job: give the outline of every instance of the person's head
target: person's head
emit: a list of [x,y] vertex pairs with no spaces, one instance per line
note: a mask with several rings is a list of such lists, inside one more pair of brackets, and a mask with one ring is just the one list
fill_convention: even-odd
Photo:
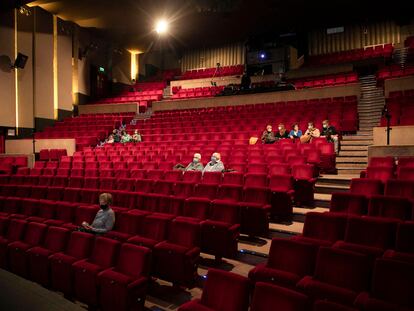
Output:
[[211,158],[211,162],[215,162],[214,163],[218,162],[221,158],[221,157],[220,153],[215,152],[215,153],[212,154]]
[[272,132],[272,125],[267,125],[266,128],[267,132]]
[[329,120],[324,120],[322,123],[324,129],[325,127],[325,129],[329,127]]
[[109,207],[112,203],[113,199],[112,200],[112,195],[109,193],[101,193],[99,197],[99,204],[101,208],[101,209],[105,209]]
[[134,132],[134,134],[138,134],[138,130],[136,129]]
[[109,137],[109,139],[113,139],[113,135],[111,135],[113,134],[109,135],[108,139]]
[[308,129],[313,129],[314,127],[314,126],[313,122],[308,122]]
[[112,133],[115,134],[117,134],[117,130],[115,128]]
[[199,153],[195,153],[193,157],[193,162],[195,163],[199,163],[201,159],[201,154]]
[[279,123],[278,128],[278,130],[282,132],[285,131],[285,127],[283,123]]
[[292,128],[294,131],[298,131],[299,130],[299,126],[298,123],[294,123],[292,126]]

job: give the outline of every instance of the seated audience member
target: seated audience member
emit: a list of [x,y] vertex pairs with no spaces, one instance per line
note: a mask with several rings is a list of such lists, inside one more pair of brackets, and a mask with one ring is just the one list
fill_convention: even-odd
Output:
[[323,123],[323,128],[321,134],[321,136],[326,137],[326,138],[328,142],[332,142],[334,143],[335,151],[337,154],[339,150],[339,140],[338,133],[334,126],[330,125],[329,120],[324,120]]
[[132,140],[135,142],[140,142],[142,141],[141,134],[137,131],[139,130],[135,130],[133,136],[132,135]]
[[115,129],[113,131],[114,143],[119,143],[121,140],[121,135],[119,130]]
[[114,137],[111,133],[111,135],[109,135],[108,140],[107,138],[106,143],[111,144],[115,143],[114,142]]
[[266,128],[266,129],[263,133],[261,137],[262,143],[267,144],[271,144],[275,142],[276,140],[275,136],[273,132],[272,127],[271,125],[267,125]]
[[123,131],[122,134],[121,139],[121,143],[127,143],[131,141],[132,139],[131,135],[125,131]]
[[91,225],[86,222],[82,222],[82,227],[78,230],[82,231],[97,234],[103,234],[109,232],[114,227],[115,221],[115,212],[109,207],[112,203],[112,195],[109,193],[102,193],[99,197],[99,201],[100,209],[97,213]]
[[224,165],[221,160],[221,156],[219,152],[218,154],[217,152],[212,154],[211,161],[204,167],[203,172],[222,172],[224,169]]
[[302,136],[302,132],[299,128],[299,126],[296,122],[294,125],[293,123],[292,129],[289,134],[289,137],[292,139],[298,139]]
[[302,135],[300,139],[302,143],[307,143],[311,142],[314,137],[320,137],[320,133],[319,129],[315,128],[313,122],[309,122],[308,124],[308,128],[305,133],[306,134]]
[[193,161],[191,162],[186,166],[185,166],[182,164],[178,164],[174,166],[175,171],[176,170],[189,171],[200,171],[202,172],[204,168],[203,164],[199,161],[201,161],[201,154],[199,153],[195,153],[193,157]]
[[278,132],[275,133],[275,137],[277,140],[282,139],[289,138],[289,134],[286,129],[283,123],[280,123],[278,126]]

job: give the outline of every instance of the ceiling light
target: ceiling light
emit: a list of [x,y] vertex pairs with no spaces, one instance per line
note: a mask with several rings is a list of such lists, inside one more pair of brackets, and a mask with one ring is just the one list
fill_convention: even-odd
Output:
[[165,20],[159,20],[158,22],[157,20],[155,27],[155,31],[159,34],[163,34],[167,32],[169,27],[168,22]]

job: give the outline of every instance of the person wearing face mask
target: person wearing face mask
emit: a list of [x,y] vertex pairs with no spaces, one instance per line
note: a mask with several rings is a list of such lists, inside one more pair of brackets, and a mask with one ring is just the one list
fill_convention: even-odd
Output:
[[289,138],[289,134],[286,129],[283,123],[279,123],[278,128],[278,132],[276,132],[275,137],[277,139],[284,139]]
[[321,135],[321,136],[326,137],[327,141],[329,142],[333,142],[334,144],[335,152],[338,153],[339,149],[339,144],[338,133],[334,126],[330,125],[329,120],[324,120],[323,123],[323,129]]
[[289,134],[289,137],[292,139],[298,139],[302,136],[302,132],[299,128],[299,126],[296,122],[294,125],[293,123],[292,129]]
[[262,143],[267,144],[271,144],[275,142],[276,140],[275,136],[273,132],[272,127],[271,125],[267,125],[266,128],[266,129],[263,133],[261,137]]
[[309,122],[308,124],[308,128],[305,133],[300,139],[301,143],[307,143],[311,142],[313,138],[318,137],[320,137],[320,133],[319,129],[315,128],[313,122]]
[[203,172],[222,172],[224,169],[224,165],[221,161],[221,157],[220,153],[216,153],[218,152],[212,154],[211,161],[204,167]]
[[91,225],[86,222],[82,222],[82,226],[80,229],[80,231],[88,232],[96,234],[103,234],[108,232],[113,229],[115,222],[115,212],[109,207],[112,203],[112,195],[109,193],[102,193],[99,197],[100,210],[97,213]]
[[199,153],[195,153],[193,159],[193,161],[188,164],[184,171],[203,171],[204,167],[202,163],[201,162],[201,154]]

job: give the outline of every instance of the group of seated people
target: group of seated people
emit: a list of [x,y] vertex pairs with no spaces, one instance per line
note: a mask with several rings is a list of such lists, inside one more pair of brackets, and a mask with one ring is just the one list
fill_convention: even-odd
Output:
[[279,123],[277,132],[273,131],[272,125],[267,125],[265,130],[262,134],[261,139],[262,143],[267,144],[272,144],[281,139],[290,139],[294,140],[299,139],[301,143],[310,143],[314,137],[326,137],[328,142],[333,142],[335,147],[335,152],[338,153],[339,147],[338,133],[334,126],[330,125],[329,120],[324,120],[322,124],[323,128],[321,132],[318,128],[316,128],[313,122],[309,122],[307,129],[304,134],[299,128],[299,124],[297,123],[293,124],[290,132],[286,129],[283,123]]
[[207,172],[222,172],[224,169],[224,165],[222,161],[221,162],[221,157],[220,153],[216,152],[214,153],[213,153],[209,161],[205,167],[201,162],[201,154],[199,153],[195,153],[193,157],[193,161],[188,164],[187,166],[180,164],[175,165],[174,168],[175,170],[190,171],[201,171],[202,173]]
[[105,144],[123,143],[136,142],[141,142],[142,140],[141,134],[136,130],[135,130],[133,135],[131,135],[125,131],[125,129],[121,127],[120,129],[114,129],[113,131],[104,142],[102,142],[97,146],[102,146]]

